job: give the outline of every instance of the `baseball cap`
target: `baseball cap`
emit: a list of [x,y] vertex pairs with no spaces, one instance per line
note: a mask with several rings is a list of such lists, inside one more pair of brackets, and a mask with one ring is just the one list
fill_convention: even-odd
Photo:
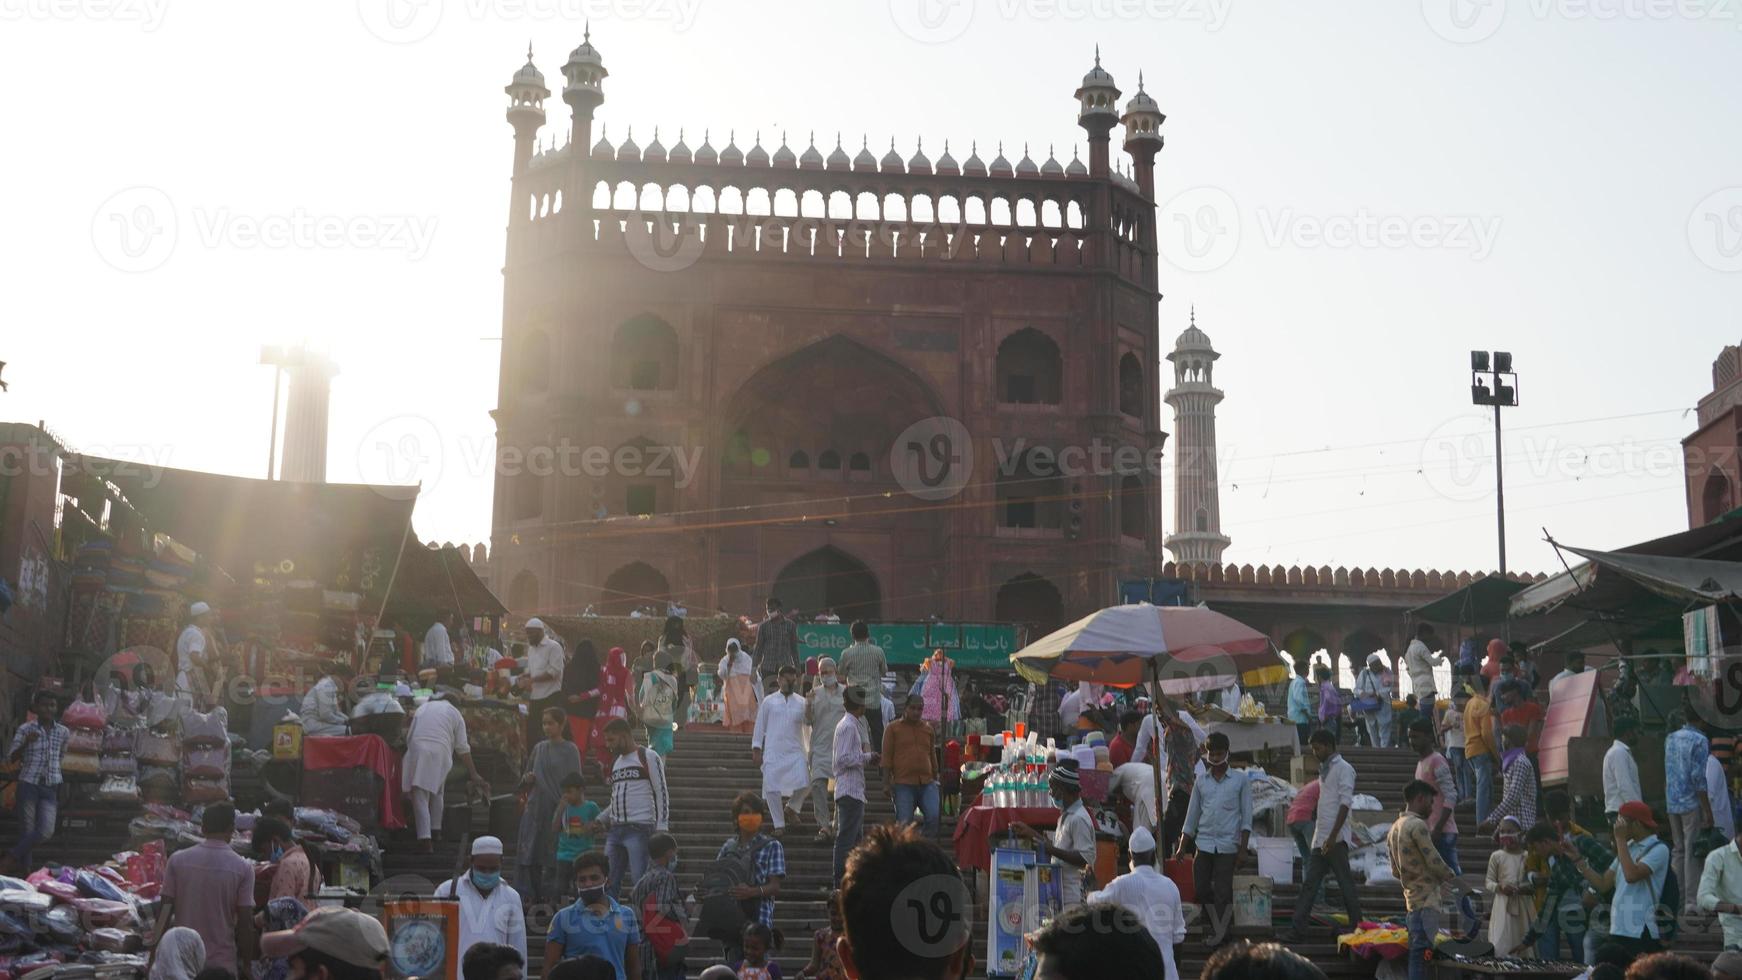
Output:
[[306,950],[312,950],[358,967],[381,970],[387,964],[389,947],[385,929],[377,920],[357,911],[340,908],[318,908],[305,917],[294,929],[267,933],[261,937],[260,945],[264,955],[275,958],[286,958]]
[[1658,829],[1651,809],[1647,804],[1641,801],[1629,801],[1620,806],[1619,815],[1652,830]]

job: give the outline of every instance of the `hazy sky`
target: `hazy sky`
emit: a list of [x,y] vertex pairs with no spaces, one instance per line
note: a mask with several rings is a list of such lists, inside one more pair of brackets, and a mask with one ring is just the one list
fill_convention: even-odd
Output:
[[[1734,311],[1742,282],[1742,126],[1735,100],[1742,4],[1659,0],[1357,0],[1332,4],[1206,0],[984,0],[806,3],[789,0],[343,0],[299,5],[184,0],[0,0],[0,126],[8,145],[0,255],[0,359],[8,361],[0,418],[45,421],[76,448],[236,474],[264,475],[272,385],[258,346],[307,339],[343,364],[334,388],[329,479],[425,481],[416,521],[424,538],[486,539],[511,136],[502,92],[530,40],[552,89],[587,17],[611,75],[599,117],[614,139],[727,132],[832,148],[837,129],[849,145],[966,151],[1068,155],[1084,142],[1071,97],[1097,44],[1128,97],[1140,71],[1168,117],[1159,169],[1164,337],[1184,329],[1189,303],[1221,351],[1223,504],[1232,561],[1484,569],[1494,565],[1491,424],[1468,405],[1467,350],[1485,346],[1515,353],[1524,405],[1506,415],[1512,567],[1553,568],[1540,528],[1576,545],[1617,546],[1686,526],[1678,447],[1720,347],[1742,339]],[[567,111],[554,97],[548,134],[566,134]],[[421,462],[397,451],[420,439]]]

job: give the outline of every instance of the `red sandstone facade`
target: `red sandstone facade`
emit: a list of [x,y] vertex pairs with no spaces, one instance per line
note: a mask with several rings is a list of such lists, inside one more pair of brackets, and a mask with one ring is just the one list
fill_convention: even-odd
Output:
[[1726,346],[1713,364],[1713,390],[1698,401],[1697,412],[1699,428],[1683,440],[1687,502],[1690,528],[1706,524],[1742,505],[1737,489],[1742,486],[1742,463],[1738,459],[1742,441],[1742,347]]
[[[591,141],[606,70],[589,42],[564,67],[573,138],[565,148],[534,152],[548,90],[530,60],[507,89],[516,137],[507,247],[492,562],[497,590],[514,611],[616,611],[673,598],[695,609],[753,610],[773,593],[793,608],[886,618],[1012,619],[1047,627],[1114,601],[1118,578],[1160,573],[1158,336],[1153,170],[1163,116],[1141,88],[1120,114],[1113,79],[1097,64],[1077,93],[1090,148],[1088,164],[952,158],[817,150],[716,148],[709,133],[701,145]],[[954,495],[912,495],[912,453],[930,475],[972,461],[972,474]],[[1111,133],[1120,125],[1131,178],[1112,164]]]

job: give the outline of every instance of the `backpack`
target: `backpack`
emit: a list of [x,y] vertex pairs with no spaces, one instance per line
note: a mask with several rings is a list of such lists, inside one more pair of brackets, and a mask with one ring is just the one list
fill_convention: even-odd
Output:
[[[1655,902],[1654,919],[1658,929],[1660,942],[1667,943],[1676,938],[1679,932],[1678,914],[1682,906],[1681,888],[1672,861],[1667,869],[1663,887]],[[1669,847],[1660,837],[1652,849],[1653,852],[1657,846]]]
[[666,916],[660,910],[656,895],[650,894],[643,899],[641,911],[643,931],[652,949],[657,967],[662,971],[675,969],[683,964],[688,940],[683,923]]
[[644,681],[644,695],[640,706],[643,722],[653,725],[668,726],[674,721],[677,696],[676,686],[665,678],[667,676],[656,671],[648,673]]
[[715,860],[703,870],[698,889],[703,899],[696,929],[700,934],[723,943],[734,944],[740,941],[744,927],[756,917],[759,899],[738,900],[731,897],[733,887],[754,885],[757,857],[774,841],[766,839],[760,846]]

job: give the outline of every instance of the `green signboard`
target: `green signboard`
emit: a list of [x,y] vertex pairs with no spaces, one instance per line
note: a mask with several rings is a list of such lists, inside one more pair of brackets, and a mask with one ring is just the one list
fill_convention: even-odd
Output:
[[[882,648],[891,666],[916,666],[941,647],[961,668],[972,669],[1008,668],[1010,655],[1019,648],[1019,627],[1009,624],[922,623],[869,623],[870,642]],[[798,625],[801,657],[828,656],[836,658],[852,643],[849,624],[810,624]]]

